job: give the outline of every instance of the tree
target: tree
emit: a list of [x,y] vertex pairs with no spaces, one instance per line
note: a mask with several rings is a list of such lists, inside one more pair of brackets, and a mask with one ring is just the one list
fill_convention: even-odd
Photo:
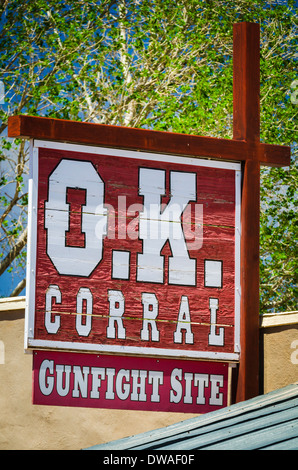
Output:
[[[231,9],[230,2],[222,0],[180,0],[178,5],[173,0],[61,1],[32,0],[19,3],[15,0],[2,2],[2,17],[1,50],[5,51],[0,62],[1,78],[7,92],[7,109],[1,109],[2,132],[6,131],[7,115],[23,113],[110,124],[230,138],[232,134],[232,24],[239,21],[259,22],[261,27],[261,139],[268,143],[293,144],[293,164],[291,169],[263,169],[262,175],[261,256],[261,311],[275,310],[296,309],[295,272],[297,265],[293,241],[296,237],[295,208],[297,203],[294,198],[297,181],[295,134],[295,120],[297,116],[297,105],[291,101],[291,85],[295,79],[295,54],[297,47],[297,15],[294,9],[294,1],[257,1],[237,0]],[[18,195],[4,201],[2,233],[3,258],[18,246],[18,239],[24,239],[24,220],[17,223],[15,215],[8,221],[8,207],[17,208],[10,203],[14,199],[18,201],[20,212],[24,212],[26,196],[20,183]],[[3,174],[2,186],[9,182]],[[21,250],[15,259],[23,259]],[[3,146],[12,145],[6,139]],[[24,155],[25,149],[17,148]]]

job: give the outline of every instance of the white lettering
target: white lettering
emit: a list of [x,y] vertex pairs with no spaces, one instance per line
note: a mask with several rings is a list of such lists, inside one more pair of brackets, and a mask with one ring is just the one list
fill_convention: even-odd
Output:
[[107,383],[107,388],[105,398],[111,400],[112,400],[115,398],[114,387],[114,378],[116,370],[113,368],[108,368],[106,369]]
[[131,400],[134,401],[146,401],[146,385],[147,371],[143,370],[132,370],[131,372],[132,380],[133,378],[132,389]]
[[219,392],[219,388],[224,386],[223,385],[223,376],[221,375],[210,375],[211,389],[211,391],[209,403],[211,405],[222,405],[223,403],[223,394]]
[[92,367],[91,369],[92,379],[92,387],[90,395],[90,398],[99,398],[100,396],[99,388],[101,387],[101,381],[105,379],[105,369],[103,368]]
[[177,403],[181,402],[182,394],[182,385],[180,381],[182,380],[182,369],[175,368],[172,372],[171,375],[171,386],[172,388],[170,392],[170,402]]
[[218,299],[216,298],[210,298],[209,300],[210,314],[211,319],[210,320],[210,328],[209,341],[209,345],[222,346],[224,345],[224,329],[223,327],[219,328],[219,332],[217,335],[216,330],[216,324],[218,305]]
[[292,352],[291,356],[291,360],[292,364],[298,364],[298,344],[298,340],[294,340],[291,344],[291,348],[297,348],[294,352]]
[[148,379],[148,383],[153,385],[152,386],[152,390],[151,399],[150,397],[151,402],[160,402],[159,386],[163,384],[163,372],[161,371],[149,371]]
[[[119,399],[124,400],[128,398],[130,391],[130,382],[129,384],[130,375],[129,370],[122,369],[118,372],[116,380],[116,392]],[[125,378],[127,383],[123,384],[123,379]]]
[[50,395],[52,393],[54,385],[54,377],[48,376],[47,375],[47,370],[52,376],[54,372],[54,361],[52,360],[44,360],[41,365],[39,371],[39,387],[42,394],[46,396]]
[[1,339],[0,341],[0,364],[5,364],[5,346],[3,341]]
[[[69,392],[70,382],[71,366],[67,365],[56,365],[55,370],[56,368],[56,387],[58,395],[63,397],[67,395]],[[63,379],[64,376],[64,381]],[[63,385],[64,382],[64,387]]]
[[[170,374],[170,384],[164,384],[164,372],[160,370],[122,369],[73,365],[55,364],[53,360],[44,360],[40,366],[38,380],[41,394],[48,396],[55,390],[60,397],[78,398],[98,400],[118,400],[135,402],[162,403],[162,408],[167,405],[166,400],[173,404],[188,405],[205,405],[208,397],[208,404],[212,406],[222,406],[224,395],[222,389],[225,380],[223,375],[193,373],[188,371],[184,372],[182,368],[173,368]],[[166,390],[162,391],[162,385],[166,385]],[[168,399],[164,391],[168,392]]]
[[[159,301],[155,293],[140,292],[142,307],[142,326],[140,330],[140,337],[141,341],[146,341],[159,342],[161,331],[165,334],[165,329],[159,330],[158,325],[163,323],[158,323],[159,309]],[[108,290],[109,313],[108,320],[108,324],[106,328],[106,337],[114,339],[126,339],[127,334],[125,324],[125,298],[121,290]],[[76,298],[76,313],[75,326],[77,335],[87,337],[90,333],[92,328],[93,318],[93,295],[90,289],[82,286],[78,291]],[[192,322],[188,296],[182,295],[180,301],[176,324],[176,329],[170,333],[173,339],[173,344],[194,344],[194,334],[192,331]],[[57,306],[62,303],[62,294],[58,285],[50,285],[46,291],[45,308],[45,328],[48,333],[56,335],[61,327],[61,317],[57,309],[62,308],[61,315],[65,309]],[[210,318],[210,326],[209,333],[205,330],[208,335],[208,344],[215,346],[224,346],[225,333],[225,329],[217,324],[217,314],[219,302],[217,298],[209,298]],[[168,324],[170,330],[173,326],[173,321],[171,317]],[[296,352],[293,352],[292,356],[293,360],[298,360]],[[161,318],[159,322],[164,322],[165,318]],[[53,305],[55,300],[55,308]],[[167,312],[163,311],[163,315]]]
[[191,373],[186,372],[184,375],[185,382],[185,386],[184,399],[183,398],[184,403],[192,403],[192,388],[193,374]]
[[[77,308],[76,310],[79,315],[76,315],[76,330],[80,336],[87,336],[90,334],[92,323],[93,299],[92,294],[89,288],[81,287],[77,295]],[[82,323],[83,304],[86,300],[86,312],[85,319],[86,317],[85,324]]]
[[87,398],[88,384],[88,376],[90,368],[85,366],[81,368],[80,366],[73,366],[74,378],[74,387],[73,391],[72,396],[77,398],[80,396],[80,392],[82,397],[83,398]]

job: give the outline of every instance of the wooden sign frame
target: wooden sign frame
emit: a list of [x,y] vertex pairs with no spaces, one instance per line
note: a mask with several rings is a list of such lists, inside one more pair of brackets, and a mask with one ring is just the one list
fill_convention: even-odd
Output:
[[[32,144],[31,157],[30,202],[28,226],[29,232],[28,255],[27,304],[25,328],[25,349],[41,348],[104,353],[120,353],[192,358],[207,360],[239,361],[240,341],[240,241],[241,167],[239,163],[124,150],[35,140]],[[119,207],[119,200],[123,198],[133,206],[140,204],[143,210],[143,197],[139,196],[140,184],[139,178],[142,171],[177,177],[195,176],[195,200],[186,204],[193,216],[200,205],[206,230],[198,230],[198,240],[187,243],[186,254],[195,265],[194,280],[190,283],[185,280],[186,271],[179,273],[178,266],[172,271],[176,279],[169,280],[169,266],[163,269],[163,279],[158,280],[138,279],[138,275],[144,270],[140,261],[142,248],[139,214],[135,219],[139,230],[130,236],[128,229],[130,224],[129,209]],[[86,266],[87,248],[72,248],[71,263],[76,272],[65,272],[68,254],[64,228],[60,234],[62,246],[57,247],[57,222],[51,223],[54,233],[49,237],[49,219],[57,218],[49,208],[51,178],[61,164],[73,165],[93,165],[104,182],[105,194],[103,208],[108,208],[109,214],[102,258],[93,266],[94,259],[101,250],[97,248],[91,257],[91,273],[82,273],[82,260]],[[89,333],[79,334],[71,315],[77,313],[76,296],[83,286],[90,296],[91,314]],[[108,298],[113,289],[123,300],[124,326],[121,320],[122,339],[115,330],[112,335],[107,331],[116,327],[112,318],[108,321],[109,305]],[[147,342],[140,330],[142,325],[146,325],[143,299],[149,295],[155,299],[158,316],[154,325],[158,338],[152,338],[152,322],[147,328]],[[64,204],[68,193],[61,189],[53,195],[57,217],[64,211],[69,225],[71,209]],[[75,180],[65,175],[62,182],[65,187],[87,186],[83,172],[76,171]],[[128,255],[125,275],[117,275],[114,265],[115,255]],[[191,324],[188,329],[178,319],[181,306],[187,309]],[[46,320],[45,315],[50,296],[57,307],[51,307],[53,320]],[[83,225],[82,212],[77,221],[78,231],[73,227],[71,231],[78,236]],[[183,219],[181,234],[183,238],[187,236],[187,224]],[[179,266],[184,260],[180,251],[178,259],[172,252],[171,260],[179,259]],[[57,201],[61,192],[62,207],[57,210]],[[119,233],[118,229],[123,227],[123,214],[125,218],[125,233]],[[53,236],[53,254],[49,248],[49,240]],[[214,272],[214,263],[217,268],[217,279],[212,279]],[[186,192],[190,189],[185,185],[178,189]],[[217,308],[211,313],[210,302]],[[60,269],[52,255],[56,258],[59,265],[64,260]],[[58,322],[59,327],[53,329],[53,324]],[[187,330],[192,338],[185,338]],[[151,180],[149,194],[153,192]],[[85,207],[84,213],[92,212]],[[171,248],[172,243],[170,235],[169,244]],[[71,295],[67,294],[71,285]],[[53,295],[48,290],[54,288]]]
[[[169,412],[196,413],[206,413],[231,405],[230,386],[230,379],[232,364],[219,361],[207,361],[172,359],[159,359],[155,357],[86,354],[55,351],[41,351],[33,351],[33,403],[41,405],[68,406],[95,408],[122,409]],[[61,370],[65,379],[62,380]]]
[[234,24],[233,65],[233,140],[224,139],[120,127],[27,116],[13,116],[8,119],[8,136],[110,147],[196,157],[203,157],[221,160],[242,162],[241,235],[241,313],[240,318],[241,338],[241,347],[236,400],[243,401],[259,394],[259,221],[260,199],[260,165],[283,167],[290,165],[290,147],[260,143],[260,33],[259,24],[245,23]]

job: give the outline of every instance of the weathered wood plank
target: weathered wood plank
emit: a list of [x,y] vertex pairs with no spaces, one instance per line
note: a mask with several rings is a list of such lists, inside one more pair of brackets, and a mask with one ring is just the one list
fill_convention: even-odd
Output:
[[8,117],[8,137],[29,138],[62,142],[68,142],[92,145],[136,150],[169,154],[220,159],[218,160],[242,161],[253,158],[258,155],[262,164],[272,166],[288,166],[290,162],[290,147],[264,144],[248,145],[244,140],[226,139],[149,130],[71,121],[49,118],[21,115]]

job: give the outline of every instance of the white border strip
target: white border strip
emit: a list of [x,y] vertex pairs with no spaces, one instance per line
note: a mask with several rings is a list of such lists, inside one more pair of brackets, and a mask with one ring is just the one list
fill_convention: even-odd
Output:
[[240,256],[241,228],[241,171],[236,169],[235,176],[235,280],[235,318],[234,341],[234,351],[240,354],[240,307],[241,293],[240,264],[241,260]]

